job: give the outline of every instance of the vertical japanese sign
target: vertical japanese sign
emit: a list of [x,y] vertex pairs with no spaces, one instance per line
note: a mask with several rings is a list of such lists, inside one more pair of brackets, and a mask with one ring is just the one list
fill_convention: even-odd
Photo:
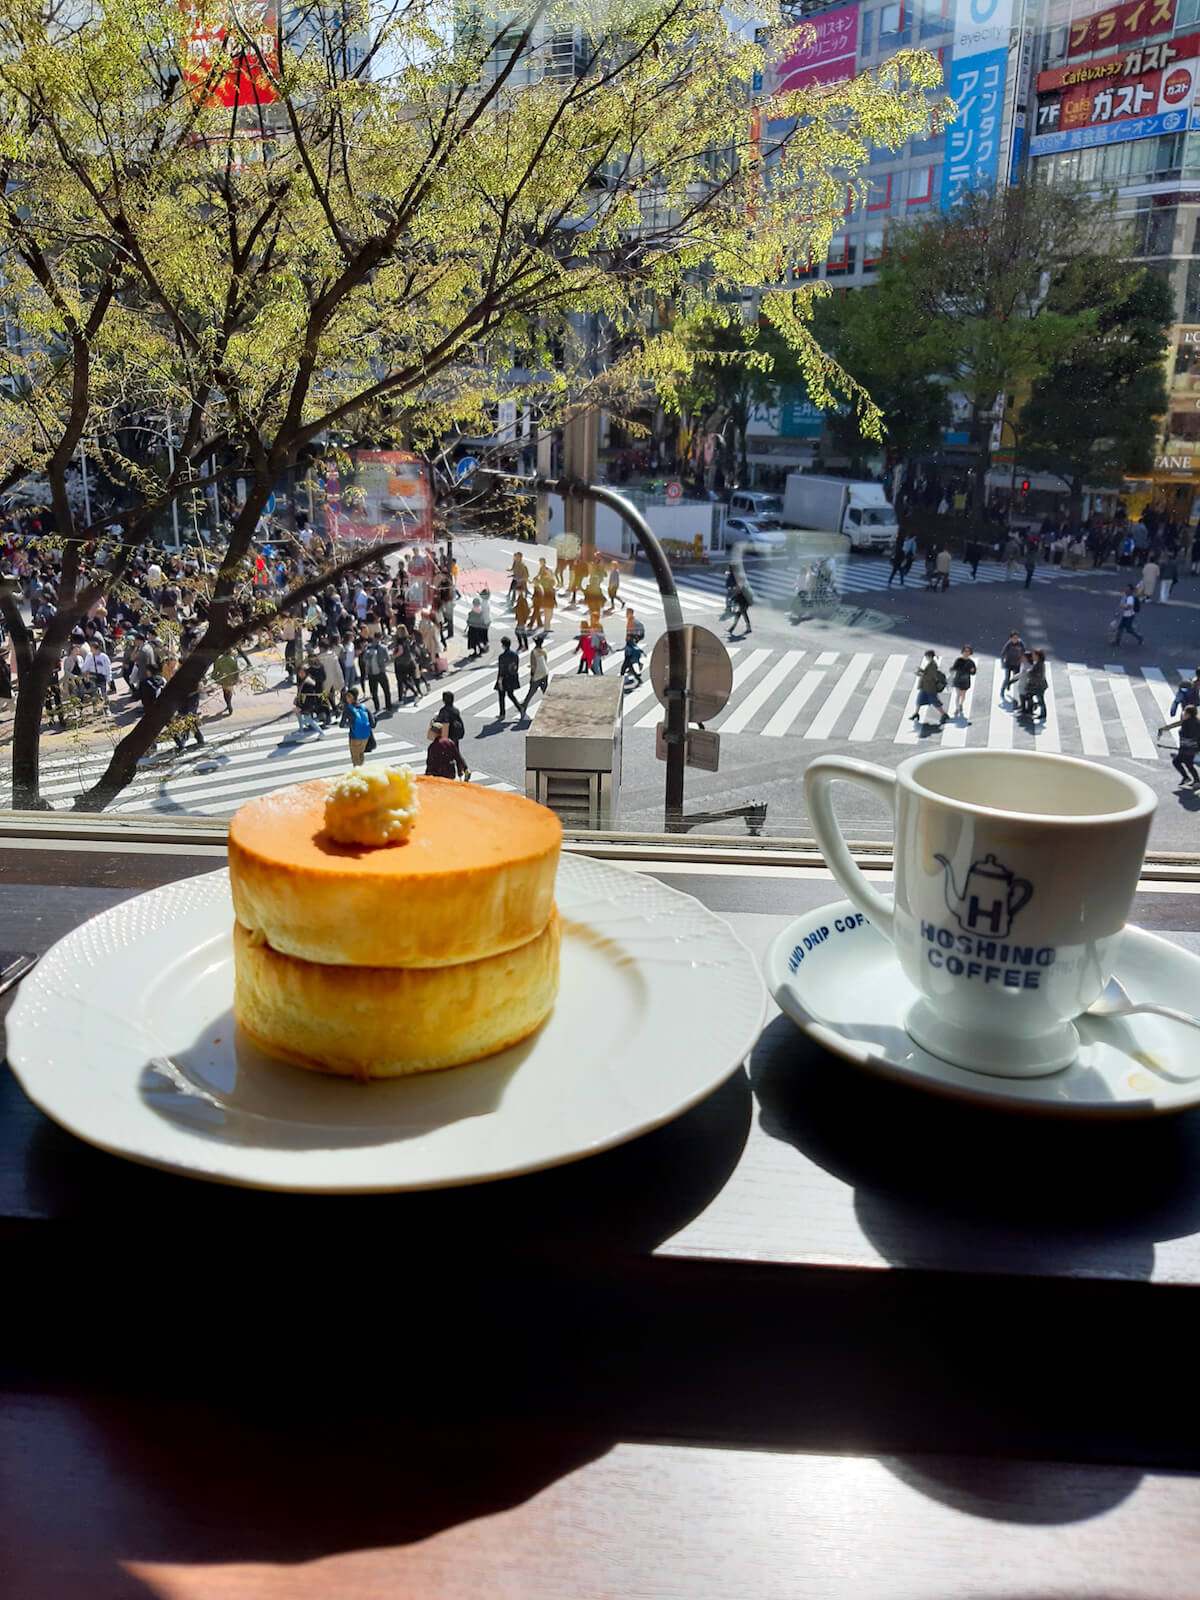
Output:
[[949,96],[958,106],[958,118],[948,129],[945,161],[943,166],[941,208],[950,209],[964,189],[995,182],[998,173],[1004,98],[1012,14],[1012,0],[956,0],[954,54],[947,85]]

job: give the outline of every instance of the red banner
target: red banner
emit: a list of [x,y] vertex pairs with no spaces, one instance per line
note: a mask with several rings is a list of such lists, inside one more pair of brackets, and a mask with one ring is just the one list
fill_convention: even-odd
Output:
[[1151,45],[1140,46],[1125,53],[1086,63],[1052,69],[1038,74],[1036,91],[1043,93],[1095,83],[1103,83],[1137,77],[1145,73],[1169,70],[1173,62],[1200,56],[1200,32]]
[[200,17],[197,5],[185,0],[182,8],[193,27],[185,41],[183,72],[187,83],[204,88],[206,102],[232,108],[268,104],[278,99],[269,78],[278,68],[277,13],[275,0],[250,0],[239,9],[240,28],[227,29],[211,20],[211,16]]
[[1072,57],[1106,49],[1117,50],[1160,33],[1169,33],[1175,24],[1175,0],[1129,0],[1126,4],[1104,10],[1089,17],[1079,18],[1070,23],[1067,54]]

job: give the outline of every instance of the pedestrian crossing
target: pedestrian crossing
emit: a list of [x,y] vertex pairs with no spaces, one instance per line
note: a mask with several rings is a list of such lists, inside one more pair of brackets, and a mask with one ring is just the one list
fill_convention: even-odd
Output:
[[[697,621],[725,610],[725,557],[715,552],[708,567],[686,567],[674,575],[684,617]],[[779,557],[756,559],[744,564],[743,573],[756,602],[777,607],[792,605],[800,564]],[[837,560],[836,591],[840,599],[887,590],[891,563],[886,555],[865,554]],[[628,605],[641,617],[663,616],[662,598],[655,581],[647,575],[622,576],[617,615]],[[976,579],[965,562],[954,560],[950,571],[951,587],[958,585],[1008,583],[1024,586],[1024,567],[1018,567],[1010,580],[1004,563],[991,560],[980,561]],[[1095,575],[1090,567],[1077,569],[1041,564],[1034,575],[1034,585]],[[492,613],[497,622],[507,622],[507,582],[492,590]],[[924,591],[925,583],[922,567],[911,570],[904,587]],[[463,627],[471,595],[467,593],[456,610],[456,629],[461,615]],[[583,605],[565,611],[572,620],[587,614]],[[565,602],[559,599],[556,617],[564,615]]]
[[[806,740],[815,744],[887,742],[915,746],[933,737],[950,748],[1035,749],[1099,758],[1116,757],[1148,762],[1168,759],[1177,746],[1173,733],[1158,739],[1157,728],[1171,720],[1170,709],[1177,685],[1192,678],[1194,665],[1124,667],[1121,663],[1048,663],[1047,715],[1044,721],[1020,716],[1001,694],[1005,673],[1000,662],[981,661],[962,714],[935,730],[914,722],[916,670],[923,652],[902,653],[782,651],[741,645],[728,646],[733,665],[733,687],[728,707],[704,726],[719,733]],[[624,726],[628,730],[652,730],[664,715],[648,683],[631,691],[624,700]],[[953,691],[948,687],[941,698],[948,712],[953,704]],[[944,667],[958,652],[948,648],[939,652]]]
[[[335,724],[322,735],[298,736],[291,718],[199,747],[190,745],[185,753],[159,758],[140,768],[137,778],[107,809],[107,813],[151,813],[164,816],[228,816],[245,801],[308,779],[335,775],[350,769],[347,734]],[[61,806],[97,780],[108,764],[109,752],[91,750],[77,758],[42,763],[42,795],[54,806]],[[376,728],[377,749],[370,758],[377,761],[399,761],[424,771],[424,747],[399,737],[382,726]],[[472,769],[471,783],[515,793],[513,785]]]

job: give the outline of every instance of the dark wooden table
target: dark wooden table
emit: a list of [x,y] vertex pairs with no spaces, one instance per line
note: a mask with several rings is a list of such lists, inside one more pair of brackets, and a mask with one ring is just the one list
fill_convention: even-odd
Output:
[[[0,1340],[0,1591],[4,1599],[239,1596],[678,1596],[1149,1597],[1200,1596],[1200,1440],[1193,1374],[1200,1278],[1200,1115],[1112,1127],[1042,1123],[955,1107],[869,1078],[823,1054],[775,1014],[746,1067],[687,1116],[618,1150],[542,1175],[436,1194],[324,1198],[226,1189],[143,1169],[91,1150],[45,1122],[5,1071],[0,1078],[0,1244],[6,1274]],[[211,844],[45,847],[30,838],[0,844],[0,950],[41,950],[87,916],[149,886],[221,864]],[[787,917],[836,896],[824,874],[763,866],[648,865],[720,911],[760,951]],[[1160,884],[1138,898],[1136,918],[1199,949],[1192,886]]]

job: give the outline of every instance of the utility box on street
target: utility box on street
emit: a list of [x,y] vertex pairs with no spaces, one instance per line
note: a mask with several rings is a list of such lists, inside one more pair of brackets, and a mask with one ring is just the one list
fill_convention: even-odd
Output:
[[620,791],[623,676],[618,670],[607,676],[570,675],[553,678],[526,738],[526,795],[553,810],[567,827],[611,827]]

